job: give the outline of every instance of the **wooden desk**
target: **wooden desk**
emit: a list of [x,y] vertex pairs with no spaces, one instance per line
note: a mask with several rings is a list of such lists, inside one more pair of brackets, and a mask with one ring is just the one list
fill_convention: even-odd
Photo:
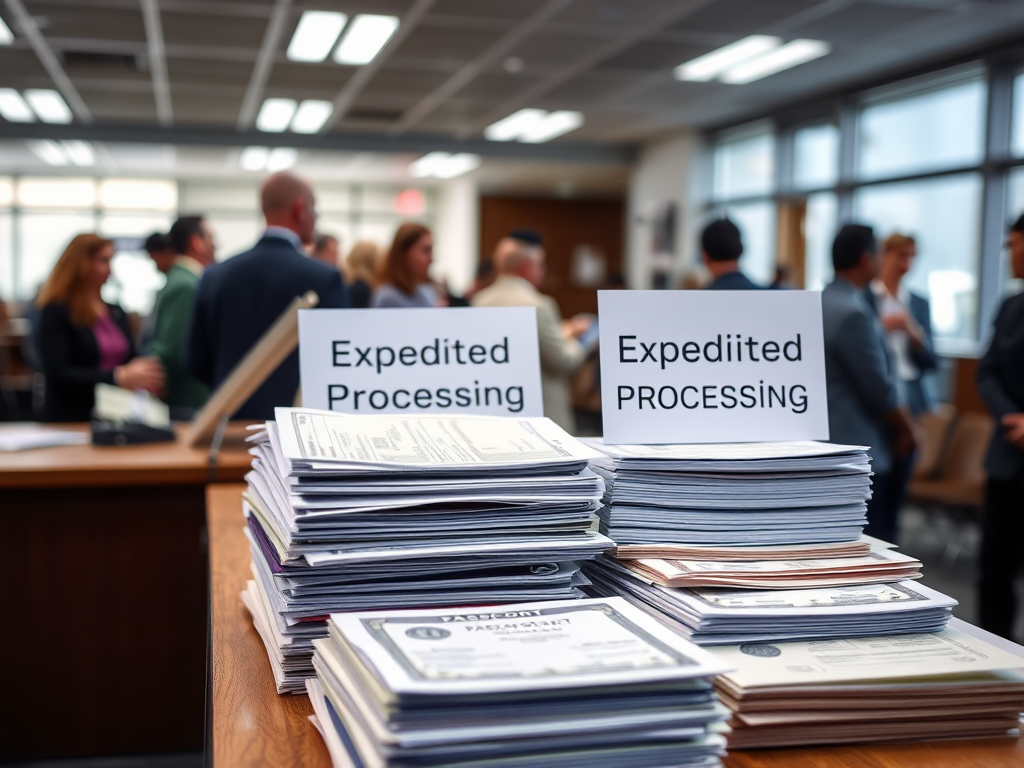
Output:
[[[200,751],[203,746],[208,587],[204,492],[210,477],[206,450],[190,449],[178,443],[119,447],[70,446],[0,454],[0,555],[6,582],[0,593],[0,610],[5,618],[0,638],[0,658],[5,659],[0,707],[0,761],[147,753]],[[233,427],[212,479],[239,482],[250,464],[240,430]]]
[[[213,759],[213,768],[245,768],[270,765],[286,767],[329,768],[330,760],[322,739],[307,719],[313,712],[307,697],[279,696],[274,687],[272,671],[263,645],[238,597],[249,577],[250,556],[240,509],[241,486],[223,485],[207,488],[208,527],[210,539],[212,630],[212,744],[206,746]],[[794,748],[730,753],[725,762],[727,768],[960,768],[964,766],[991,768],[1020,768],[1024,763],[1024,739],[980,739],[852,747]]]

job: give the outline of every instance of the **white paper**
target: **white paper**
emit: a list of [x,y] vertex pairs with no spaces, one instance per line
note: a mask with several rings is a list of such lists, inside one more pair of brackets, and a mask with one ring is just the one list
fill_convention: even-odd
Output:
[[299,311],[299,347],[303,405],[346,413],[398,413],[479,414],[531,417],[543,416],[536,315],[533,307],[500,308],[312,309]]
[[711,443],[783,440],[829,439],[820,293],[807,291],[599,291],[599,306],[604,437],[610,443]]

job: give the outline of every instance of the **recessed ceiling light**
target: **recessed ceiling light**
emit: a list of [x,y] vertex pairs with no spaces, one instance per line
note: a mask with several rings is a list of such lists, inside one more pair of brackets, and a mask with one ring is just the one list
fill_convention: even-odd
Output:
[[526,129],[518,139],[523,142],[534,143],[545,142],[575,130],[581,126],[584,121],[582,113],[568,110],[560,110],[548,114],[538,123]]
[[333,105],[330,101],[316,100],[305,100],[299,106],[290,124],[290,128],[293,132],[312,134],[320,130],[333,112]]
[[431,152],[411,163],[408,169],[411,176],[418,178],[432,177],[444,179],[454,178],[473,170],[480,165],[481,160],[478,155],[467,153],[452,154],[445,152]]
[[487,139],[494,141],[506,141],[515,140],[526,131],[534,128],[544,119],[546,111],[538,109],[522,109],[492,124],[485,129],[484,134]]
[[18,91],[10,88],[0,88],[0,115],[9,122],[20,123],[30,123],[35,121],[36,117],[27,103]]
[[804,39],[796,39],[777,49],[731,68],[721,76],[722,82],[733,84],[746,84],[797,66],[827,55],[831,49],[829,44],[823,41]]
[[14,36],[10,29],[2,19],[0,19],[0,45],[8,45],[12,44],[14,40]]
[[49,165],[54,166],[67,166],[71,161],[64,149],[61,145],[54,141],[48,140],[30,140],[25,142],[30,150],[40,159]]
[[320,11],[305,11],[302,15],[287,49],[287,58],[292,61],[307,62],[321,62],[327,58],[347,20],[347,15],[343,13]]
[[287,129],[296,110],[296,101],[292,99],[280,98],[270,98],[265,100],[258,114],[256,121],[257,129],[266,132],[282,132]]
[[288,147],[278,147],[271,150],[267,158],[266,166],[266,170],[270,172],[275,172],[284,170],[293,167],[297,159],[297,149]]
[[762,35],[753,35],[717,49],[676,67],[674,73],[676,79],[686,81],[710,81],[732,67],[779,47],[782,43],[781,38]]
[[74,164],[81,167],[87,167],[96,165],[96,158],[94,150],[91,144],[85,141],[77,140],[68,140],[60,142],[67,155]]
[[27,89],[25,93],[25,98],[40,120],[46,123],[61,124],[71,123],[73,118],[72,113],[65,101],[57,91],[50,89]]
[[373,60],[394,34],[399,25],[399,17],[383,15],[361,14],[356,16],[345,32],[334,54],[334,60],[341,64],[362,65]]
[[530,143],[538,143],[547,141],[581,127],[584,121],[582,113],[569,110],[560,110],[549,113],[539,109],[523,109],[487,127],[484,132],[486,138],[493,141],[504,141],[517,140]]
[[244,148],[239,158],[240,167],[244,170],[256,172],[264,170],[266,166],[269,153],[269,148],[261,146],[251,146]]

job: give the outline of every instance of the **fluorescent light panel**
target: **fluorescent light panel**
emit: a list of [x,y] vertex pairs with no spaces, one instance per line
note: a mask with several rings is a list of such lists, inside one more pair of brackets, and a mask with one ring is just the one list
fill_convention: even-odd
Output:
[[299,133],[313,134],[320,130],[333,112],[333,105],[330,101],[314,100],[305,100],[299,106],[290,124],[290,130]]
[[266,170],[270,172],[275,172],[285,170],[294,166],[297,159],[297,149],[288,147],[278,147],[271,150],[267,158],[266,166]]
[[18,91],[10,88],[0,88],[0,115],[9,122],[16,123],[30,123],[35,121],[35,115],[27,103]]
[[70,164],[71,160],[67,153],[61,145],[55,141],[49,140],[30,140],[25,142],[30,150],[41,160],[51,166],[66,166]]
[[328,57],[347,20],[347,15],[343,13],[323,11],[305,11],[302,15],[287,49],[287,58],[292,61],[305,62],[322,62]]
[[96,158],[94,150],[91,144],[87,142],[79,140],[66,140],[61,142],[62,147],[67,156],[74,165],[82,167],[94,166],[96,163]]
[[296,101],[292,99],[280,98],[270,98],[265,100],[257,116],[256,123],[257,129],[266,132],[282,132],[287,129],[293,118],[297,107]]
[[394,34],[399,25],[399,17],[383,15],[361,14],[355,17],[344,33],[334,55],[334,60],[341,64],[356,65],[364,65],[373,60]]
[[711,81],[732,67],[779,47],[783,43],[780,37],[760,35],[752,35],[720,48],[676,67],[674,71],[675,78],[684,81]]
[[267,161],[269,154],[269,148],[261,146],[251,146],[244,148],[239,158],[240,167],[244,170],[254,172],[263,171],[266,167]]
[[730,69],[721,76],[722,82],[733,84],[746,84],[797,66],[827,55],[831,49],[829,44],[823,41],[804,39],[797,39],[763,55],[738,65]]
[[0,19],[0,45],[8,45],[12,44],[14,40],[14,36],[10,29],[2,19]]
[[71,111],[65,101],[57,91],[50,89],[29,89],[24,92],[26,100],[40,120],[46,123],[57,124],[66,124],[72,122],[73,116]]
[[411,176],[418,178],[432,177],[444,179],[455,178],[479,167],[481,160],[478,155],[467,153],[452,154],[445,152],[431,152],[410,164],[408,169]]
[[580,127],[584,121],[582,113],[576,111],[562,110],[549,113],[539,109],[523,109],[487,127],[484,132],[486,138],[493,141],[506,141],[515,140],[531,143],[541,143],[565,134]]

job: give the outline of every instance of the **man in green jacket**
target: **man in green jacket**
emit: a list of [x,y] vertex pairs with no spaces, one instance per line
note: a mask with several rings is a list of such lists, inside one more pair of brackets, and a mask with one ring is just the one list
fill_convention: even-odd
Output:
[[184,365],[184,352],[195,292],[204,269],[214,262],[215,246],[212,234],[205,221],[200,216],[186,216],[178,219],[170,229],[169,237],[178,255],[167,274],[166,283],[157,295],[154,311],[155,323],[149,353],[159,358],[164,366],[167,388],[164,399],[174,409],[200,409],[210,396],[209,388],[186,372]]

